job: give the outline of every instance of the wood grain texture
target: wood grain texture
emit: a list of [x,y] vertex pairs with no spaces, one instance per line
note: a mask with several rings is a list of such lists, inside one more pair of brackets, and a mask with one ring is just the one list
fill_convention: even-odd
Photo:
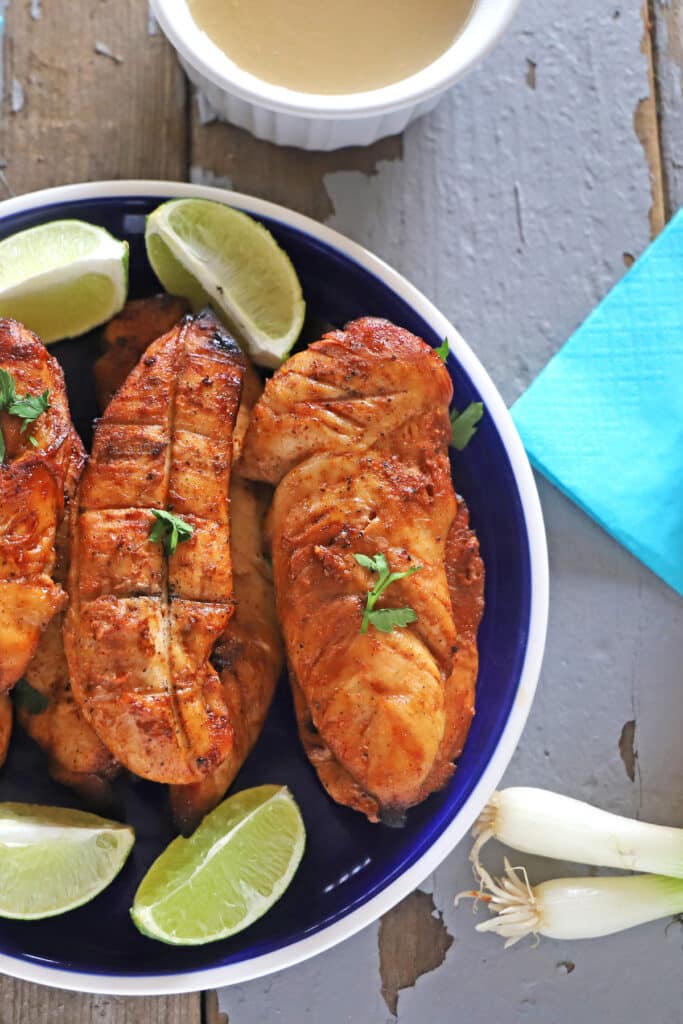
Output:
[[659,104],[659,117],[664,178],[667,194],[667,213],[670,217],[683,203],[683,0],[651,0],[651,14],[654,24],[655,63]]
[[642,6],[643,32],[641,50],[647,61],[648,94],[639,101],[634,113],[634,128],[643,148],[648,163],[652,201],[649,212],[650,232],[653,239],[663,229],[666,220],[664,194],[664,183],[656,97],[653,36],[654,26],[650,14],[647,2]]
[[186,126],[186,84],[171,49],[162,36],[148,33],[147,5],[141,0],[106,0],[34,4],[17,0],[7,7],[4,52],[4,83],[0,137],[0,159],[9,188],[16,193],[67,182],[125,177],[186,178],[187,165]]
[[382,162],[402,159],[403,145],[401,136],[384,139],[368,148],[351,148],[330,153],[317,153],[277,146],[256,139],[243,130],[220,122],[202,123],[195,95],[191,104],[190,178],[194,182],[219,185],[271,200],[323,221],[333,215],[334,208],[325,186],[325,175],[342,171],[359,171],[368,176],[374,175]]
[[139,998],[128,998],[70,993],[3,977],[0,981],[0,1024],[100,1024],[201,1024],[200,995]]

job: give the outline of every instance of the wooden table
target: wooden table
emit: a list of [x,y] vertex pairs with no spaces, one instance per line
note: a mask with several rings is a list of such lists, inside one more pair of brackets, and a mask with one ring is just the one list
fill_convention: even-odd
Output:
[[[653,0],[643,14],[639,0],[526,0],[507,37],[485,64],[451,92],[434,113],[405,133],[369,148],[324,155],[277,149],[226,125],[201,123],[195,98],[141,0],[0,0],[6,16],[0,144],[0,182],[10,194],[73,181],[133,177],[183,179],[229,186],[289,205],[340,229],[401,269],[445,311],[475,348],[507,400],[513,401],[683,202],[683,8],[681,0]],[[139,1000],[73,995],[3,979],[0,992],[0,1022],[135,1024],[302,1024],[364,1024],[475,1021],[569,1024],[575,1020],[678,1023],[682,1012],[681,923],[658,924],[597,943],[544,943],[504,953],[496,937],[476,935],[468,908],[453,909],[452,898],[470,879],[464,848],[456,851],[424,886],[376,925],[329,953],[287,972],[217,994]],[[527,730],[506,780],[553,787],[644,818],[683,824],[680,795],[683,772],[681,677],[682,607],[676,596],[547,484],[540,482],[551,552],[551,620],[544,674]],[[532,865],[536,879],[553,873],[548,864]]]

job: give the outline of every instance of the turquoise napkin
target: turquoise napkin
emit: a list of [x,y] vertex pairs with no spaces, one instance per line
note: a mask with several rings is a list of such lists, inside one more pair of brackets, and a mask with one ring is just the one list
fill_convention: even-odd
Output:
[[551,361],[511,411],[533,465],[667,583],[683,596],[683,209]]

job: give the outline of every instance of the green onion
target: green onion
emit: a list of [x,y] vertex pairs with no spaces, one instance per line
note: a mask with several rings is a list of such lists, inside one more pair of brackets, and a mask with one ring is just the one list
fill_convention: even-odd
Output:
[[604,936],[661,918],[683,913],[683,880],[651,875],[639,875],[624,877],[567,878],[548,881],[531,888],[524,868],[513,868],[505,859],[505,873],[502,879],[493,879],[480,864],[477,871],[481,885],[480,890],[460,894],[455,901],[465,896],[486,902],[490,911],[496,916],[475,926],[479,932],[492,931],[506,939],[506,948],[528,935],[541,935],[556,939],[582,939]]
[[481,848],[488,839],[494,838],[515,850],[566,861],[683,878],[683,829],[671,828],[630,819],[607,812],[577,800],[541,789],[514,787],[495,793],[475,824],[474,833],[476,840],[471,856],[476,866]]

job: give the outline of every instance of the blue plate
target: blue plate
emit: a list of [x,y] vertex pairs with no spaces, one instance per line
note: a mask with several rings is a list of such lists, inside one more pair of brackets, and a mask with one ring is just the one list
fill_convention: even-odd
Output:
[[[362,315],[385,316],[437,346],[446,335],[452,344],[448,363],[458,408],[482,399],[488,412],[466,452],[453,454],[453,481],[468,503],[486,567],[486,609],[479,635],[481,663],[477,694],[477,713],[457,772],[449,786],[409,812],[406,826],[399,830],[369,824],[361,815],[333,803],[322,789],[298,742],[286,678],[282,680],[259,743],[239,774],[234,790],[267,782],[288,784],[302,811],[309,835],[305,855],[295,880],[281,901],[261,920],[233,939],[193,948],[172,948],[145,938],[133,927],[128,911],[141,876],[172,838],[165,787],[129,778],[116,783],[122,818],[134,825],[137,838],[130,860],[111,887],[86,906],[45,922],[0,922],[0,971],[67,988],[114,993],[173,992],[241,981],[284,967],[331,946],[373,920],[419,884],[465,833],[505,770],[527,716],[539,672],[547,618],[547,556],[540,507],[528,463],[504,405],[488,376],[455,330],[422,295],[388,267],[341,236],[293,212],[241,195],[189,185],[120,182],[56,189],[0,203],[0,238],[53,219],[75,217],[100,225],[131,244],[131,296],[143,296],[159,290],[143,248],[145,216],[168,197],[193,194],[227,202],[263,220],[290,256],[300,277],[309,312],[304,337],[312,341],[328,323],[339,325]],[[72,792],[50,781],[41,751],[17,729],[0,785],[0,799],[78,806]],[[75,424],[87,444],[96,412],[91,371],[97,345],[83,339],[56,344],[51,350],[64,366]]]

